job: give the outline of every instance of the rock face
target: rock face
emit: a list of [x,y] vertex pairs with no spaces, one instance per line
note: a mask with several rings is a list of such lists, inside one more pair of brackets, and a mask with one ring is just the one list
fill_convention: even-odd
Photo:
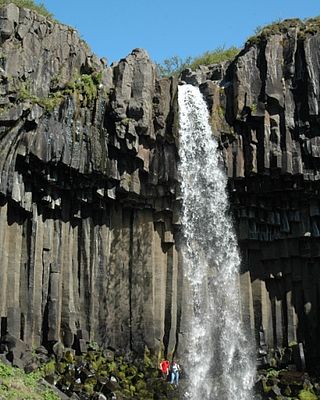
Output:
[[1,40],[1,58],[0,169],[1,173],[0,192],[0,250],[1,258],[0,293],[1,332],[6,331],[34,346],[62,341],[66,346],[72,346],[76,338],[143,352],[145,344],[151,349],[159,349],[165,339],[173,350],[176,340],[178,258],[173,236],[173,213],[175,209],[176,147],[173,132],[173,94],[177,85],[173,80],[155,81],[155,67],[143,50],[136,50],[111,68],[95,57],[73,29],[49,21],[28,10],[9,5],[1,10],[0,30]]
[[320,35],[307,33],[299,26],[294,25],[283,31],[262,39],[256,44],[246,47],[229,67],[219,84],[209,81],[202,82],[203,92],[212,103],[212,118],[217,130],[225,157],[230,183],[230,195],[243,256],[242,274],[244,314],[259,342],[259,331],[264,331],[266,343],[271,347],[282,347],[294,342],[303,342],[310,365],[319,357],[318,333],[320,328],[318,315],[319,307],[319,275],[318,268],[320,252],[319,230],[320,214],[319,191],[319,144],[319,45]]
[[[33,346],[50,345],[62,341],[68,348],[80,340],[97,342],[109,346],[143,352],[146,345],[152,351],[179,352],[179,339],[183,332],[183,299],[185,295],[181,257],[179,253],[179,181],[177,173],[177,78],[156,78],[155,67],[144,50],[136,49],[128,57],[109,67],[95,56],[74,30],[46,19],[28,10],[10,5],[0,10],[0,92],[0,261],[0,300],[1,334],[9,333]],[[263,328],[267,345],[281,347],[294,340],[305,343],[308,360],[320,357],[320,347],[316,340],[320,325],[318,316],[319,296],[320,208],[318,191],[320,174],[319,101],[320,35],[308,33],[301,37],[298,25],[247,46],[232,63],[199,68],[198,72],[185,71],[181,79],[200,85],[211,111],[212,124],[224,154],[230,183],[230,195],[243,255],[242,285],[244,317],[258,340]]]

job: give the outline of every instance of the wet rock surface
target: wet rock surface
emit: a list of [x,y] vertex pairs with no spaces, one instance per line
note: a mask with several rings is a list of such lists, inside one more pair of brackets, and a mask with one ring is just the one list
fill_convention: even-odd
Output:
[[[231,136],[228,132],[220,136],[230,179],[230,196],[243,256],[242,277],[245,311],[248,323],[259,342],[258,331],[262,325],[265,334],[264,341],[272,348],[288,346],[291,342],[300,342],[304,345],[307,364],[309,368],[319,357],[318,335],[319,323],[316,315],[319,308],[319,302],[316,294],[320,279],[317,272],[319,236],[318,228],[319,222],[319,166],[317,152],[317,144],[320,128],[316,110],[318,99],[317,90],[312,89],[314,82],[314,73],[318,63],[308,49],[317,43],[318,34],[302,34],[299,27],[291,27],[283,32],[272,35],[253,46],[246,47],[227,72],[224,82],[231,82],[226,89],[226,118],[233,129]],[[319,49],[314,48],[315,55]]]
[[197,82],[210,108],[213,129],[222,150],[229,179],[230,198],[243,259],[241,280],[243,300],[243,315],[251,332],[260,344],[259,330],[263,331],[263,342],[270,348],[285,347],[292,342],[304,343],[307,365],[316,364],[319,357],[318,333],[319,325],[318,317],[319,303],[317,295],[319,280],[317,269],[319,258],[319,178],[318,139],[320,130],[317,106],[319,98],[317,81],[319,32],[305,27],[304,23],[296,21],[286,21],[282,28],[271,33],[251,40],[228,67],[221,66],[222,75],[212,80],[211,67],[193,72],[187,71],[181,76],[187,81]]
[[[0,291],[1,336],[9,334],[29,346],[55,348],[56,357],[62,351],[60,345],[85,350],[88,342],[93,340],[107,347],[129,349],[142,354],[146,346],[153,351],[184,352],[178,342],[184,330],[185,311],[183,304],[188,294],[183,282],[182,260],[179,251],[180,232],[179,217],[180,201],[177,148],[178,144],[177,78],[157,78],[154,65],[144,50],[136,49],[127,57],[110,67],[95,56],[72,28],[52,22],[30,11],[11,5],[1,9],[0,42],[0,256],[1,260]],[[230,184],[230,197],[243,256],[242,274],[243,316],[260,346],[285,347],[292,341],[304,344],[307,363],[312,364],[320,357],[317,335],[320,325],[318,317],[320,205],[319,201],[320,151],[318,107],[319,99],[319,34],[292,27],[247,45],[233,62],[183,72],[180,80],[199,85],[208,103],[214,133],[222,150]]]

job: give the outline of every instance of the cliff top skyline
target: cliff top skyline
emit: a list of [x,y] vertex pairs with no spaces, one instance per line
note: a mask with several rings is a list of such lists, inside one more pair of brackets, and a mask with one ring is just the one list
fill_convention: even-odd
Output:
[[107,58],[109,63],[119,60],[129,54],[133,48],[141,47],[147,50],[151,58],[156,62],[161,62],[165,59],[177,55],[183,58],[190,56],[197,56],[208,50],[223,46],[228,47],[233,46],[242,47],[247,38],[253,35],[256,28],[270,23],[276,20],[288,18],[305,18],[317,16],[319,12],[319,3],[315,0],[304,2],[297,0],[270,0],[268,4],[249,0],[242,1],[232,0],[225,2],[215,2],[211,0],[163,0],[159,3],[148,0],[93,0],[89,3],[83,0],[69,0],[65,2],[54,0],[37,0],[36,3],[43,3],[47,8],[61,22],[72,26],[78,30],[80,34],[98,56]]

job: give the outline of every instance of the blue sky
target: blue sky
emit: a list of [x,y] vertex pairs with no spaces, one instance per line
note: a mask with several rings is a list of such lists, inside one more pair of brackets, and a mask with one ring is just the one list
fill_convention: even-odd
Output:
[[184,58],[188,56],[197,56],[208,50],[212,50],[220,46],[228,47],[234,45],[241,47],[247,38],[252,35],[257,26],[266,24],[278,19],[297,17],[302,18],[320,15],[320,0],[314,0],[200,0],[49,0],[39,0],[52,12],[59,21],[75,27],[97,55],[101,57],[106,57],[109,62],[116,61],[124,57],[137,47],[145,48],[154,61],[159,62],[174,55],[178,55]]

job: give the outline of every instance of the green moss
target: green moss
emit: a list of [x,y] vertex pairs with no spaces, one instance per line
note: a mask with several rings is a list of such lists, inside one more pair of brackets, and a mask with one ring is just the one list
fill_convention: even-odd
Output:
[[11,3],[12,3],[19,7],[23,7],[37,12],[37,13],[50,19],[53,19],[53,14],[48,11],[44,5],[45,4],[39,3],[41,4],[37,4],[32,0],[0,0],[0,7],[2,7]]
[[264,380],[262,381],[263,391],[265,393],[269,393],[271,391],[272,387],[273,386],[268,385],[266,381]]
[[223,119],[225,115],[225,110],[223,106],[222,105],[218,105],[220,106],[217,106],[217,111],[219,118]]
[[41,369],[43,376],[48,376],[54,374],[56,369],[56,364],[55,360],[51,360],[41,368]]
[[292,392],[290,386],[288,385],[284,390],[284,395],[286,396],[290,396]]
[[79,80],[76,83],[76,90],[78,90],[84,97],[85,101],[89,104],[96,98],[97,94],[97,87],[92,76],[93,75],[82,74],[84,75],[81,75]]
[[266,377],[268,378],[277,377],[278,377],[278,376],[280,372],[281,371],[271,368],[270,367],[267,371]]
[[152,361],[150,351],[147,346],[145,346],[144,353],[144,366],[147,368],[152,367]]
[[87,394],[91,396],[92,395],[94,394],[94,383],[92,383],[88,382],[90,383],[85,383],[84,385],[84,389]]
[[[50,92],[48,97],[39,97],[33,94],[30,88],[30,83],[24,82],[21,84],[18,90],[18,101],[29,101],[33,104],[37,104],[46,110],[46,112],[51,112],[62,103],[65,98],[70,95],[76,95],[81,105],[85,107],[91,105],[96,98],[98,93],[98,87],[101,82],[102,76],[102,72],[95,72],[90,75],[84,74],[75,76],[71,81],[66,84],[65,88]],[[51,85],[57,85],[59,78],[56,76],[51,79]]]
[[65,97],[63,93],[59,92],[55,92],[57,93],[49,94],[49,97],[45,98],[42,98],[38,99],[37,104],[38,104],[44,108],[47,112],[51,112],[59,105],[60,105],[64,98]]
[[69,350],[67,351],[66,351],[64,355],[65,361],[69,364],[73,364],[74,362],[74,358],[73,353]]
[[29,101],[33,103],[36,103],[38,99],[38,97],[32,94],[29,85],[25,82],[23,82],[20,87],[18,93],[18,100],[23,101]]
[[42,377],[42,370],[28,374],[25,374],[22,370],[5,365],[0,362],[0,379],[3,383],[0,386],[0,398],[4,398],[7,400],[18,400],[22,399],[27,400],[58,400],[59,398],[51,389],[40,389],[39,381]]
[[314,393],[314,392],[307,390],[301,390],[298,395],[299,400],[317,400],[318,398]]
[[89,106],[96,99],[98,92],[98,86],[100,85],[102,78],[102,72],[95,72],[91,74],[83,74],[75,76],[66,86],[64,93],[73,93],[78,95],[80,102],[83,106]]
[[48,389],[49,390],[47,390],[42,393],[43,399],[44,400],[57,400],[58,398],[52,391]]
[[254,114],[257,110],[257,104],[256,103],[252,103],[250,107],[251,110]]
[[26,84],[23,84],[18,91],[18,100],[21,101],[28,101],[32,103],[33,104],[37,104],[43,108],[48,112],[52,112],[63,100],[65,96],[63,92],[59,91],[59,92],[50,93],[49,96],[45,98],[41,98],[33,94],[32,94],[30,90]]

